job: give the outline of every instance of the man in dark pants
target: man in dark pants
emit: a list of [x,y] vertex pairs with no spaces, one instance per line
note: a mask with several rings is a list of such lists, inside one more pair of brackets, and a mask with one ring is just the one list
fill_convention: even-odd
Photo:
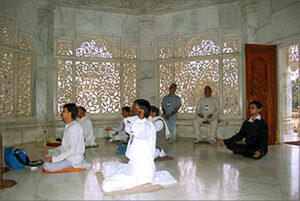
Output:
[[[267,153],[268,149],[268,129],[266,121],[262,119],[260,113],[262,106],[261,102],[256,101],[252,101],[249,106],[250,115],[251,115],[250,119],[244,121],[242,126],[239,132],[235,135],[230,138],[220,142],[220,146],[225,146],[229,149],[235,154],[240,154],[246,157],[250,157],[255,159],[259,159],[263,157]],[[241,140],[245,138],[245,144],[240,144],[234,143]]]

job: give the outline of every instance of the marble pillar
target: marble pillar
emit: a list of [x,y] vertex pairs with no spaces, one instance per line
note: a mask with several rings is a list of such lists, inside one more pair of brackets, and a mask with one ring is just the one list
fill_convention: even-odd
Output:
[[257,44],[258,42],[258,32],[257,13],[257,5],[256,0],[242,0],[241,2],[240,0],[241,10],[241,20],[242,38],[242,42],[244,43],[248,43]]
[[279,53],[278,57],[279,61],[279,68],[281,68],[282,75],[281,80],[281,90],[282,94],[281,94],[283,105],[282,104],[283,124],[283,130],[284,134],[293,134],[293,125],[294,127],[292,120],[292,97],[291,76],[291,70],[288,63],[288,48],[283,48],[278,51]]
[[157,66],[156,62],[155,45],[155,31],[154,27],[155,23],[155,16],[149,15],[141,15],[140,18],[140,62],[137,71],[137,79],[138,83],[137,98],[142,98],[148,100],[152,104],[156,105],[158,99],[156,91],[157,91],[156,78],[158,76],[155,76]]
[[55,83],[55,65],[53,57],[53,49],[54,45],[53,40],[53,32],[54,16],[52,10],[48,8],[43,7],[38,9],[37,29],[35,37],[36,51],[37,52],[36,57],[35,81],[36,105],[36,115],[38,120],[41,124],[49,121],[53,119],[53,106],[55,101],[53,97],[55,97],[54,92],[55,86],[52,84]]

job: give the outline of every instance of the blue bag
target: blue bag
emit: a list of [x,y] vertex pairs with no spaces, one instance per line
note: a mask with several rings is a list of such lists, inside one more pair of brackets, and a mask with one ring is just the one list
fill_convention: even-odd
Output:
[[23,149],[19,149],[14,147],[6,147],[4,152],[4,156],[5,162],[7,166],[12,168],[13,169],[21,169],[25,167],[25,165],[30,165],[30,161],[28,157],[26,151],[25,153]]
[[118,146],[116,152],[118,154],[125,154],[127,146],[126,144],[122,144]]

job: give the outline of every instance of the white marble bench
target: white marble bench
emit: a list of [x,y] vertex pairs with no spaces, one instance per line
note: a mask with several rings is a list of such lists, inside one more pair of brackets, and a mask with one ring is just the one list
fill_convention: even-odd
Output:
[[[241,124],[239,123],[233,123],[233,124],[226,120],[221,120],[219,123],[219,125],[217,134],[217,138],[220,139],[226,139],[230,137],[239,131]],[[176,121],[175,130],[175,134],[176,136],[185,137],[190,137],[194,138],[195,137],[193,128],[192,119],[190,120],[180,120]],[[209,127],[210,125],[208,124],[204,124],[200,126],[200,131],[206,133],[204,132],[208,133]]]

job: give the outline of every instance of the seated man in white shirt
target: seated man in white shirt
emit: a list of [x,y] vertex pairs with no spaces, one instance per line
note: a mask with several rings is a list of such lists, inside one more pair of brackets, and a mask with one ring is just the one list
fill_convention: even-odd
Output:
[[79,118],[79,122],[83,129],[84,140],[85,142],[85,146],[97,146],[97,142],[96,144],[95,139],[93,128],[93,127],[91,119],[87,116],[85,115],[86,113],[86,109],[84,107],[80,106],[78,108],[78,112],[77,117]]
[[156,132],[156,147],[155,158],[159,157],[163,157],[166,156],[165,152],[166,152],[168,148],[167,139],[170,139],[171,135],[167,125],[163,118],[159,116],[159,110],[157,107],[153,106],[151,106],[150,109],[150,115],[148,118],[148,120],[152,122],[154,125]]
[[90,164],[85,163],[84,157],[85,147],[84,143],[83,130],[80,124],[76,120],[76,118],[78,111],[77,107],[74,103],[64,104],[61,114],[61,118],[66,124],[61,146],[51,150],[45,150],[40,153],[45,156],[45,162],[43,167],[46,171],[53,172],[73,167],[76,168],[86,168],[90,167]]
[[[217,135],[219,117],[220,111],[220,107],[219,100],[215,97],[212,96],[212,90],[210,86],[205,86],[204,92],[205,96],[198,101],[196,109],[196,116],[193,121],[193,125],[196,139],[194,143],[202,143],[215,144]],[[204,125],[202,124],[209,124],[209,129],[208,136],[204,133],[200,133],[200,125]]]
[[[110,137],[109,141],[112,142],[120,141],[123,142],[127,142],[129,135],[125,133],[125,128],[123,120],[123,118],[120,123],[120,124],[119,128],[114,128],[108,127],[104,129],[107,131],[109,131],[109,137]],[[125,119],[126,118],[130,116],[130,108],[126,106],[122,108],[122,115]]]

